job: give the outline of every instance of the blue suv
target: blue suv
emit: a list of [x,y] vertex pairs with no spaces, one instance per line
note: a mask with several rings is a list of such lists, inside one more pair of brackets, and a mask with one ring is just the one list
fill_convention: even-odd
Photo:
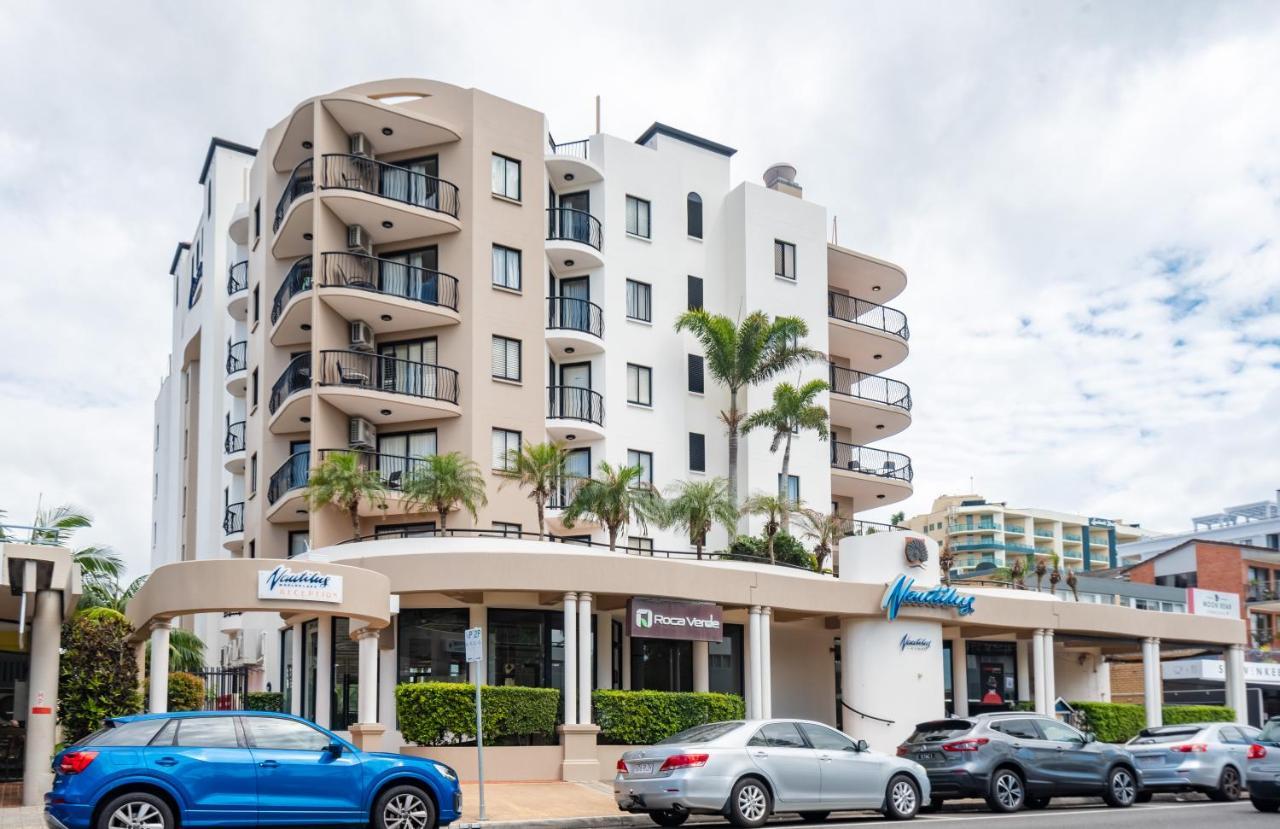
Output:
[[369,825],[375,829],[434,829],[459,819],[462,797],[456,772],[442,763],[395,754],[363,753],[332,733],[293,716],[263,712],[184,712],[109,719],[104,728],[59,753],[54,759],[55,783],[45,798],[46,824],[53,829],[174,829],[178,827]]

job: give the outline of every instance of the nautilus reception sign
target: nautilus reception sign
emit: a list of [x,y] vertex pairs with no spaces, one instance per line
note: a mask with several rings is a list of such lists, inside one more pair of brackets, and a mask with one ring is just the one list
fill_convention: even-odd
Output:
[[678,601],[640,597],[633,597],[627,603],[628,633],[631,637],[675,640],[720,642],[723,638],[722,607],[711,603]]
[[265,599],[341,603],[343,599],[343,576],[324,574],[310,570],[296,570],[282,565],[270,570],[258,570],[258,599]]
[[905,574],[898,576],[897,580],[888,586],[881,604],[889,620],[895,619],[902,606],[913,606],[940,609],[953,609],[960,617],[973,613],[974,609],[975,596],[961,594],[952,587],[937,586],[923,589],[915,589],[915,579]]

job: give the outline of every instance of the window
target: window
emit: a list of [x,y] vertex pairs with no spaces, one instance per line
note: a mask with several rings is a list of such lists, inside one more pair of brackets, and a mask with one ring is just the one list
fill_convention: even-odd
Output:
[[754,746],[800,748],[806,748],[805,742],[792,722],[775,722],[764,725],[751,739],[747,745]]
[[258,404],[259,392],[259,375],[258,370],[256,367],[251,374],[251,407],[256,408]]
[[626,233],[650,239],[650,202],[628,195],[626,199]]
[[820,750],[838,751],[851,750],[855,748],[854,742],[843,734],[825,726],[807,722],[802,722],[798,725],[813,748]]
[[158,450],[160,442],[160,425],[157,423],[154,428],[154,449]]
[[1041,719],[1036,721],[1046,740],[1050,741],[1074,743],[1084,745],[1083,736],[1073,728],[1058,722],[1046,719]]
[[250,539],[248,546],[248,558],[252,559],[256,558],[256,540]]
[[[146,746],[168,722],[163,719],[150,719],[114,725],[101,729],[80,742],[79,746]],[[115,722],[108,719],[108,723]]]
[[256,325],[260,320],[260,285],[255,285],[252,292],[252,303],[253,323]]
[[703,279],[690,275],[687,278],[687,304],[688,310],[695,310],[702,309],[704,301],[703,294]]
[[627,279],[626,286],[627,318],[647,322],[652,322],[651,299],[651,285],[641,282]]
[[[557,611],[540,611],[489,609],[486,633],[488,641],[488,681],[490,685],[509,685],[563,689],[565,643],[563,629],[564,613]],[[463,650],[460,646],[457,652],[461,658]]]
[[522,345],[520,340],[494,335],[492,339],[491,364],[491,373],[494,378],[517,382],[521,382],[521,361]]
[[701,240],[703,233],[702,199],[696,192],[690,192],[687,197],[687,235]]
[[181,746],[215,748],[239,748],[234,720],[229,716],[188,717],[180,720],[174,745]]
[[637,480],[637,484],[644,484],[651,487],[654,483],[653,474],[653,456],[651,452],[636,450],[628,450],[627,462],[628,466],[640,467],[642,473]]
[[469,625],[469,611],[464,609],[402,609],[398,617],[398,684],[430,681],[463,682],[467,680],[467,665],[465,661],[464,632]]
[[293,557],[305,553],[309,550],[309,532],[305,530],[291,531],[288,534],[288,556]]
[[[800,480],[798,476],[794,475],[788,475],[786,490],[786,498],[793,504],[798,504],[800,501]],[[779,489],[781,489],[782,481],[781,474],[778,474],[778,481]]]
[[744,626],[736,624],[724,624],[721,642],[710,642],[708,647],[709,675],[709,689],[714,692],[729,693],[741,696],[744,688]]
[[491,170],[492,192],[497,195],[519,201],[521,198],[521,165],[519,161],[501,155],[496,154],[492,155]]
[[775,240],[774,247],[775,275],[791,279],[796,279],[795,260],[795,245],[784,241]]
[[633,536],[628,536],[628,547],[641,553],[652,555],[654,547],[652,538]]
[[688,357],[688,391],[700,394],[704,393],[704,360],[702,356],[689,354]]
[[297,721],[274,717],[258,716],[245,716],[243,720],[248,735],[255,748],[276,750],[323,751],[331,742],[328,736],[306,724]]
[[496,521],[492,523],[493,529],[500,531],[504,537],[519,537],[522,530],[522,525],[518,523],[506,522],[498,522]]
[[252,497],[257,492],[258,466],[258,456],[256,452],[251,455],[250,470],[250,496]]
[[1041,739],[1033,721],[1029,719],[1013,719],[1011,720],[996,720],[990,725],[993,729],[1011,737],[1036,740]]
[[652,407],[652,368],[628,363],[627,368],[627,380],[628,384],[627,399],[629,403]]
[[522,290],[521,269],[521,251],[495,244],[492,251],[492,285],[516,291]]
[[689,432],[689,467],[690,471],[705,472],[706,468],[705,461],[705,434]]
[[521,433],[517,431],[494,428],[492,432],[492,469],[506,471],[513,468],[513,463],[511,457],[511,452],[519,450],[521,441]]
[[259,238],[261,234],[261,203],[259,199],[255,204],[253,211],[253,237],[255,240]]

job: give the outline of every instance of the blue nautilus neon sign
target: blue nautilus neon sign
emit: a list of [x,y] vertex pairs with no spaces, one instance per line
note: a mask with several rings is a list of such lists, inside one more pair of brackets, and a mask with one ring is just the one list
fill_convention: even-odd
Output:
[[886,610],[888,620],[894,620],[902,606],[916,606],[929,608],[954,609],[959,616],[965,616],[973,613],[975,597],[962,595],[952,587],[938,586],[926,589],[914,589],[915,579],[904,574],[899,576],[895,582],[889,586],[881,603],[881,608]]

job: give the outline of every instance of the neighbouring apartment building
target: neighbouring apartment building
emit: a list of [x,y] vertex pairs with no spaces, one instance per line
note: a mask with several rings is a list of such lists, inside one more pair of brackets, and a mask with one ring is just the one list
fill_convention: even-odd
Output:
[[1218,512],[1192,517],[1193,529],[1182,533],[1153,535],[1119,546],[1118,555],[1121,564],[1135,563],[1179,546],[1190,540],[1209,541],[1280,550],[1280,490],[1277,490],[1275,500],[1266,500],[1227,507]]

